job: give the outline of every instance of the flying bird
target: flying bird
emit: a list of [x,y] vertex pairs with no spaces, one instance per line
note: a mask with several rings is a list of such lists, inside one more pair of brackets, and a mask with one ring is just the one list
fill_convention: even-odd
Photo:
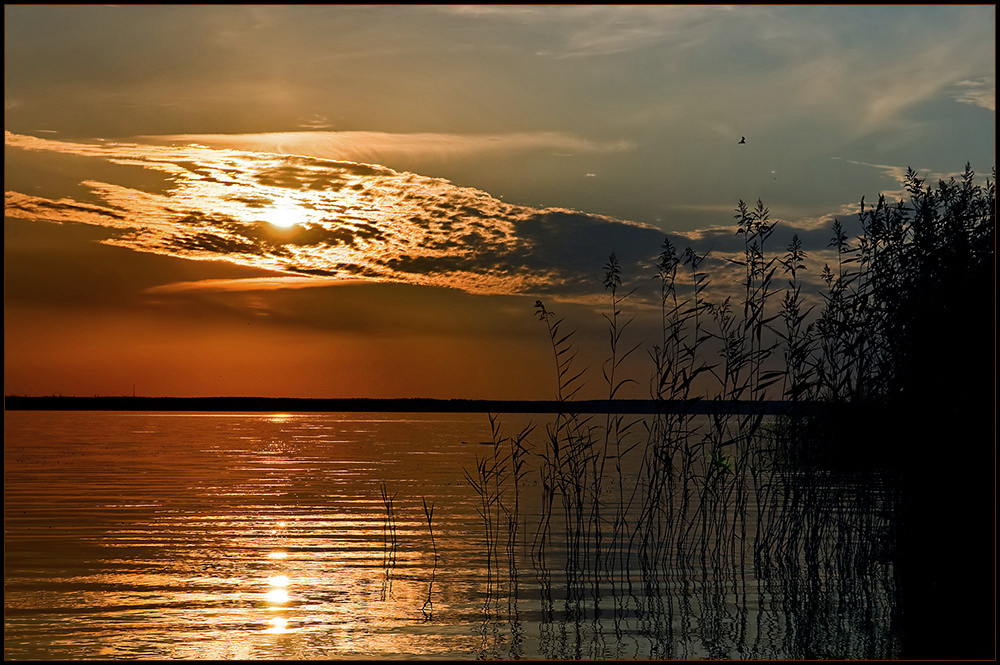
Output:
[[738,143],[740,144],[744,144],[746,143],[745,138],[745,136],[744,135]]

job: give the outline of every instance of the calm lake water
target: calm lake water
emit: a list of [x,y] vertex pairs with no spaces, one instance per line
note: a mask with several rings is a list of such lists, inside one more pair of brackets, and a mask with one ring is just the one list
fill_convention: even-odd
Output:
[[[642,422],[635,424],[620,446],[603,447],[604,416],[595,419],[599,455],[566,462],[559,473],[545,475],[546,427],[555,416],[501,415],[499,453],[529,424],[516,492],[510,476],[493,501],[494,436],[488,414],[11,412],[4,416],[5,659],[651,659],[897,658],[900,654],[899,601],[891,544],[896,505],[891,485],[876,476],[795,477],[740,458],[710,460],[701,448],[685,456],[675,451],[676,478],[646,493],[651,461]],[[601,487],[584,485],[601,459]]]

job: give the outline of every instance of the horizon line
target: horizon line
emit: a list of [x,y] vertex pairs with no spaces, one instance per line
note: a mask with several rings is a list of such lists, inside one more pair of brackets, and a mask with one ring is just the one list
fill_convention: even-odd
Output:
[[308,412],[349,412],[354,411],[472,413],[623,413],[646,414],[669,413],[710,414],[722,411],[750,414],[774,415],[828,408],[836,405],[823,401],[751,400],[727,400],[718,398],[666,399],[602,399],[568,400],[445,398],[404,397],[386,398],[355,397],[351,398],[218,396],[212,397],[74,396],[52,395],[46,396],[4,395],[4,410],[20,411],[37,410],[180,411]]

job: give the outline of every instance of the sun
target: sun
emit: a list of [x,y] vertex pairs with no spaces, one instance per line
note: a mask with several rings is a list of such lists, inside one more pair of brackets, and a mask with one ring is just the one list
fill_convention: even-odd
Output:
[[289,228],[303,221],[302,211],[296,205],[288,203],[282,202],[269,209],[266,214],[266,220],[271,224],[280,228]]

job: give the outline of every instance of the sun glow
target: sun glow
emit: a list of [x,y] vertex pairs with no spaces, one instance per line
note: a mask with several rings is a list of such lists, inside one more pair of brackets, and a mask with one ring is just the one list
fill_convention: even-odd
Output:
[[280,228],[289,228],[303,221],[303,215],[299,207],[291,203],[282,202],[267,211],[266,218],[269,223]]

